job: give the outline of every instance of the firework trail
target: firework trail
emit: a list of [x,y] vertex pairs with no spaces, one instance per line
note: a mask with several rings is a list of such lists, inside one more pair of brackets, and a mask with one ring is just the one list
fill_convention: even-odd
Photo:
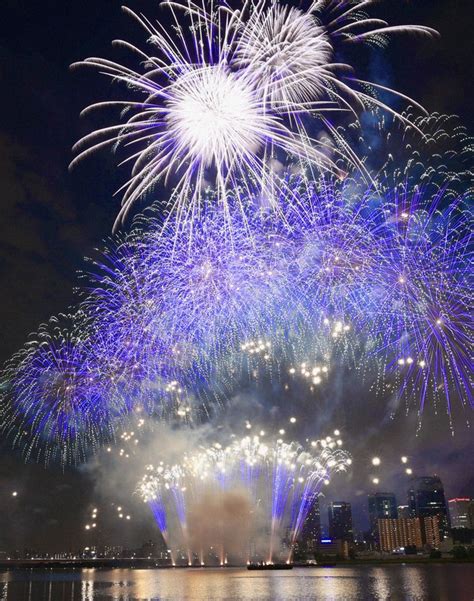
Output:
[[[85,109],[85,113],[98,109],[120,108],[127,118],[124,122],[96,130],[82,139],[74,146],[77,154],[72,166],[93,151],[106,147],[124,146],[128,151],[124,162],[132,164],[131,177],[118,192],[122,194],[122,207],[115,225],[123,221],[135,201],[161,184],[176,186],[166,210],[176,211],[180,222],[197,219],[203,206],[213,191],[227,218],[230,202],[244,203],[251,189],[266,190],[273,185],[276,176],[272,167],[274,159],[307,165],[319,172],[341,173],[335,161],[341,158],[346,168],[359,170],[371,179],[363,164],[329,119],[332,111],[348,111],[356,117],[358,111],[381,108],[405,124],[417,128],[410,121],[377,98],[377,91],[407,97],[383,86],[347,75],[352,66],[332,62],[339,45],[369,41],[382,46],[391,34],[408,31],[433,37],[434,30],[421,26],[391,26],[379,19],[368,18],[363,11],[371,2],[342,5],[338,2],[314,2],[308,10],[285,7],[275,2],[247,2],[241,11],[225,6],[164,1],[161,5],[166,8],[173,24],[171,28],[125,9],[147,33],[150,50],[144,51],[125,41],[116,42],[138,58],[144,67],[143,72],[109,60],[93,57],[76,64],[93,67],[136,92],[136,99],[100,102]],[[312,136],[306,122],[316,121],[327,136]]]
[[1,414],[3,429],[12,439],[14,445],[22,448],[26,459],[33,458],[39,461],[49,462],[74,463],[85,460],[92,450],[97,450],[104,440],[111,440],[114,420],[124,411],[119,401],[110,404],[110,391],[100,371],[93,363],[91,357],[78,332],[78,315],[53,317],[49,323],[42,325],[35,336],[10,362],[2,375],[2,390],[3,394]]
[[400,395],[417,399],[421,414],[428,396],[436,402],[443,398],[450,415],[452,399],[459,399],[464,406],[473,407],[470,355],[473,333],[471,289],[472,257],[472,214],[461,199],[443,208],[444,197],[441,191],[426,204],[421,193],[410,195],[395,195],[391,203],[384,205],[385,219],[378,268],[374,273],[374,285],[367,296],[366,319],[372,333],[373,352],[378,355],[390,372],[396,371],[400,382]]
[[348,178],[343,181],[312,181],[295,174],[284,182],[289,192],[283,221],[273,213],[251,210],[244,218],[237,208],[234,222],[240,224],[231,235],[223,235],[224,215],[215,207],[188,229],[160,220],[158,208],[149,209],[128,235],[111,244],[91,263],[75,320],[63,328],[40,328],[36,341],[15,355],[2,377],[2,428],[27,455],[66,462],[82,461],[88,451],[112,440],[116,424],[139,408],[157,419],[201,422],[211,418],[243,385],[271,381],[280,385],[301,377],[313,389],[331,376],[333,364],[343,364],[373,382],[382,397],[395,390],[398,396],[419,405],[420,417],[427,402],[444,403],[449,414],[453,403],[473,407],[470,356],[472,321],[470,269],[472,264],[472,214],[463,198],[445,200],[443,190],[432,196],[422,191],[381,193]]
[[[404,127],[392,119],[387,118],[378,111],[370,118],[365,118],[363,123],[355,123],[346,128],[338,127],[339,135],[361,156],[365,157],[365,164],[376,182],[376,188],[381,195],[391,196],[394,192],[414,194],[421,191],[425,198],[433,197],[442,191],[445,205],[449,202],[456,202],[459,197],[472,198],[474,193],[472,184],[474,177],[472,162],[474,142],[457,116],[437,113],[421,116],[408,109],[401,114],[416,127]],[[356,179],[356,174],[352,174],[352,181],[363,191],[366,185]],[[424,136],[420,140],[420,130]]]
[[[291,561],[293,550],[310,507],[333,474],[346,470],[351,461],[350,456],[341,448],[342,442],[339,438],[328,437],[320,441],[311,441],[306,449],[298,443],[263,438],[263,431],[261,435],[235,438],[225,445],[218,443],[192,454],[185,455],[181,464],[167,465],[162,462],[157,466],[149,465],[137,488],[138,493],[149,506],[167,543],[174,546],[185,545],[189,565],[196,560],[203,565],[208,549],[204,545],[218,550],[218,560],[222,566],[230,559],[227,547],[236,536],[235,529],[230,537],[220,519],[228,514],[228,503],[240,506],[239,519],[246,532],[239,548],[233,548],[233,559],[251,561],[250,550],[252,539],[261,538],[264,531],[261,549],[267,562],[274,562],[282,552],[287,561]],[[213,527],[203,531],[201,511],[209,511],[208,502],[213,502]],[[196,540],[201,548],[193,548],[193,532],[200,532]],[[168,526],[174,522],[176,531],[172,532]]]

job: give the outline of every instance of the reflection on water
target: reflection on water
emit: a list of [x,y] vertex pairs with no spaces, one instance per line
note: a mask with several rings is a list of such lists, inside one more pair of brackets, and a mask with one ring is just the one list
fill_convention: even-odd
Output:
[[76,571],[58,570],[28,570],[8,571],[0,573],[0,601],[211,601],[375,601],[383,600],[398,601],[474,601],[474,566],[470,564],[460,565],[429,565],[357,566],[351,567],[294,569],[290,572],[252,572],[242,569],[133,570],[126,569],[104,570],[85,569]]

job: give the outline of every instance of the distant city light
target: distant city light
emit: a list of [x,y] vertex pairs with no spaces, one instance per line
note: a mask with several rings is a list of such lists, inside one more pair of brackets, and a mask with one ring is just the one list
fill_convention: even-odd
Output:
[[379,466],[381,463],[381,461],[379,457],[376,457],[372,458],[372,465],[377,466]]

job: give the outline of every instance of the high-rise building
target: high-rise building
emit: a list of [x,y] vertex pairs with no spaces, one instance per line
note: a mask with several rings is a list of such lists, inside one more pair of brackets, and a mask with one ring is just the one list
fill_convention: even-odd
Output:
[[321,538],[321,525],[320,512],[319,499],[316,497],[313,501],[310,509],[305,519],[302,527],[300,539],[301,541],[301,545],[305,550],[314,551]]
[[410,546],[414,546],[418,549],[422,547],[421,525],[419,518],[387,518],[378,520],[379,544],[382,551],[390,552]]
[[452,528],[467,528],[474,529],[474,524],[472,520],[474,516],[474,500],[468,497],[461,498],[453,498],[448,501],[449,512]]
[[353,532],[352,517],[351,504],[346,502],[331,502],[328,508],[329,528],[329,535],[331,539],[351,541],[353,540]]
[[372,536],[376,540],[378,541],[378,520],[381,519],[390,518],[394,519],[398,517],[396,499],[395,495],[392,493],[386,493],[380,492],[378,493],[370,494],[368,497],[368,505],[370,528]]
[[439,548],[441,540],[440,528],[439,527],[441,519],[439,515],[433,516],[427,516],[422,519],[422,531],[424,534],[425,542],[429,547],[437,549]]
[[408,494],[408,502],[410,510],[410,516],[422,518],[436,515],[440,516],[439,526],[440,532],[442,538],[447,538],[449,534],[449,520],[443,485],[440,478],[436,476],[430,477],[416,477],[411,479]]

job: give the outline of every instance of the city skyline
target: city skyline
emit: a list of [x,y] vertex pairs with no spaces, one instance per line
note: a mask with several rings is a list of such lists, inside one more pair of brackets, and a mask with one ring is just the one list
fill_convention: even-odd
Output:
[[[351,523],[348,527],[348,540],[362,541],[373,534],[374,519],[404,517],[423,517],[428,514],[410,508],[410,482],[435,478],[440,480],[439,476],[411,476],[398,491],[376,490],[368,491],[365,497],[344,497],[358,500],[356,512],[353,512],[354,501],[350,502],[335,492],[326,491],[318,499],[316,513],[310,512],[300,535],[300,541],[309,532],[313,535],[319,530],[320,538],[331,537],[330,518],[328,514],[333,506],[347,505]],[[133,546],[143,539],[156,537],[159,533],[153,521],[145,517],[139,505],[128,504],[123,506],[118,502],[106,503],[91,502],[77,519],[75,524],[69,525],[71,542],[67,549],[74,548],[74,540],[83,541],[79,548],[99,543],[112,545]],[[447,495],[443,488],[448,514],[448,520],[452,522],[451,502],[460,501],[462,508],[460,519],[464,521],[465,527],[474,529],[474,496],[463,497]],[[8,510],[3,519],[16,519],[22,518],[15,504],[21,501],[22,490],[13,490],[3,492],[4,498],[7,494],[10,498],[7,504]],[[371,518],[371,498],[387,499],[387,496],[396,499],[396,515],[385,507],[382,511],[385,515],[378,513],[375,518]],[[19,541],[8,548],[40,548],[44,551],[52,550],[44,543],[39,545],[32,536]],[[64,547],[52,545],[56,551],[65,551]],[[104,521],[104,512],[108,514],[108,521]],[[438,505],[430,515],[437,514]],[[125,521],[125,532],[122,525]],[[125,537],[125,543],[120,537]],[[114,520],[118,525],[114,526]]]
[[[465,497],[442,500],[444,492],[440,477],[413,477],[407,491],[407,499],[413,503],[407,517],[402,504],[402,513],[397,508],[395,494],[388,492],[375,492],[368,495],[367,502],[369,517],[368,529],[361,533],[353,528],[351,505],[344,501],[330,501],[327,505],[329,539],[322,529],[320,497],[315,497],[297,542],[298,557],[310,557],[332,549],[339,553],[348,553],[349,548],[364,549],[388,553],[403,552],[404,548],[412,546],[419,550],[423,548],[431,549],[452,548],[453,542],[446,544],[449,539],[465,544],[474,539],[474,498]],[[169,563],[172,557],[160,532],[151,533],[150,539],[137,549],[127,550],[123,544],[112,545],[106,541],[100,542],[101,536],[97,530],[88,546],[78,549],[64,549],[59,553],[26,549],[16,551],[0,549],[0,559],[32,559],[37,558],[68,559],[120,558],[154,558]],[[419,502],[413,505],[414,499],[413,492],[418,490],[421,495]],[[335,541],[349,544],[346,548],[330,546]],[[93,508],[91,518],[97,520],[98,509]],[[180,553],[183,561],[187,560],[184,548]],[[118,511],[125,511],[119,506]],[[218,561],[217,554],[213,560]]]

